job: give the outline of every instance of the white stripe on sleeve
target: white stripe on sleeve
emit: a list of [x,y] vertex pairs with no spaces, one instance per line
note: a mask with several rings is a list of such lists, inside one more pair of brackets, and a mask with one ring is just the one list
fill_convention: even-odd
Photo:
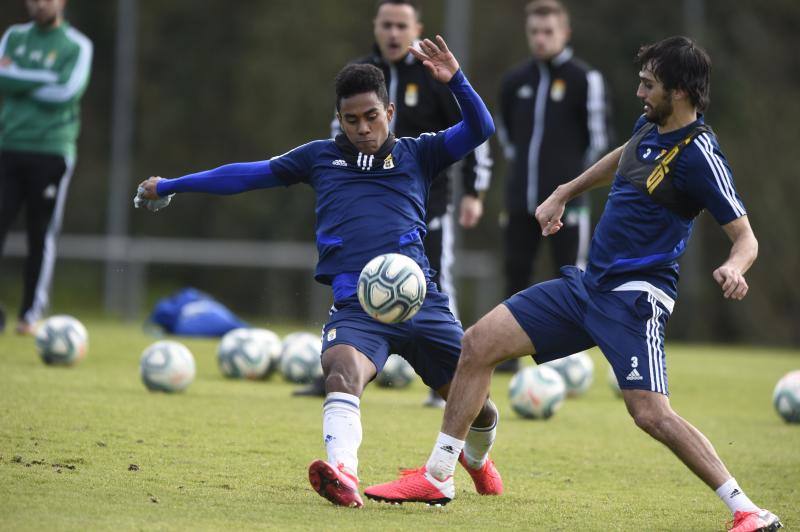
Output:
[[91,41],[82,34],[73,28],[69,28],[66,32],[67,37],[68,37],[79,45],[79,55],[68,80],[63,84],[55,84],[41,87],[32,93],[33,98],[40,101],[57,103],[66,102],[72,99],[86,84],[90,70],[93,52],[93,46]]
[[710,143],[705,134],[697,137],[694,142],[698,147],[712,170],[717,186],[720,192],[730,205],[737,217],[742,216],[746,214],[743,207],[736,199],[728,173],[724,165],[717,155],[713,153],[713,148]]

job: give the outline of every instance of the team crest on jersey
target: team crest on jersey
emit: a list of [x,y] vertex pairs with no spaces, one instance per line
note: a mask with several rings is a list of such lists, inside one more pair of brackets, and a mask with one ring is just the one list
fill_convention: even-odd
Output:
[[336,339],[336,330],[335,328],[328,331],[327,336],[327,341],[330,342]]
[[385,170],[393,169],[395,167],[392,155],[390,154],[384,159],[383,168]]
[[533,95],[533,88],[527,84],[520,87],[519,88],[516,93],[517,98],[524,99],[530,99]]
[[419,100],[419,93],[417,84],[413,83],[407,83],[404,96],[404,102],[407,107],[414,107],[418,104]]
[[559,78],[554,80],[551,86],[550,94],[552,101],[559,102],[563,100],[565,95],[566,89],[566,82],[562,79]]
[[44,63],[43,63],[46,68],[51,68],[54,64],[56,60],[57,56],[57,54],[55,50],[53,50],[49,52],[45,58]]

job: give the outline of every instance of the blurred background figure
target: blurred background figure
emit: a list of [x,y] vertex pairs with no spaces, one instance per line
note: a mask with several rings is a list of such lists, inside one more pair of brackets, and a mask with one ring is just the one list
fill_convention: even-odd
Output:
[[[423,28],[420,9],[414,0],[380,0],[374,20],[375,43],[371,54],[352,62],[371,64],[381,69],[385,77],[390,100],[397,107],[389,129],[398,137],[416,137],[423,133],[443,130],[459,122],[462,117],[457,104],[447,87],[433,80],[421,62],[408,52],[408,48],[418,40]],[[448,172],[459,173],[463,192],[459,206],[459,224],[465,228],[476,227],[483,213],[483,198],[490,183],[492,162],[487,142],[468,155],[465,161],[442,173],[432,184],[428,200],[426,222],[428,231],[424,241],[425,250],[432,268],[437,272],[433,280],[449,297],[451,311],[458,318],[456,291],[452,273],[454,258],[454,237],[451,181]],[[319,380],[295,394],[325,396],[323,383]],[[431,389],[425,405],[443,408],[444,401]],[[332,137],[340,133],[338,122],[335,118],[332,123]]]
[[[63,15],[66,0],[25,0],[31,22],[13,25],[5,31],[0,42],[0,94],[3,100],[0,115],[0,254],[9,229],[21,208],[25,205],[28,253],[24,269],[23,295],[16,327],[17,334],[32,334],[35,323],[47,308],[56,252],[56,240],[60,229],[69,182],[75,165],[76,145],[80,124],[79,102],[89,80],[93,50],[90,40],[64,20]],[[0,328],[5,324],[4,316],[0,316]]]
[[[535,0],[526,6],[525,31],[532,57],[506,73],[501,85],[499,135],[508,163],[505,203],[505,289],[507,298],[529,286],[535,260],[541,240],[541,233],[533,214],[540,202],[547,198],[557,186],[567,181],[595,162],[609,146],[608,122],[609,116],[605,84],[601,74],[574,56],[573,50],[567,46],[571,36],[569,13],[562,3],[555,0]],[[585,268],[591,234],[589,204],[584,196],[569,202],[564,219],[565,227],[551,239],[551,254],[556,269],[570,264]],[[499,365],[500,371],[516,371],[519,362],[515,359]]]

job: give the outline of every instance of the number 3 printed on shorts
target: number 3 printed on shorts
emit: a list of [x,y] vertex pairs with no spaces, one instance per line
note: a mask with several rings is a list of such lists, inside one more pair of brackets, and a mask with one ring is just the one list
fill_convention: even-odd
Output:
[[632,356],[631,359],[631,367],[633,368],[637,368],[638,366],[638,356]]

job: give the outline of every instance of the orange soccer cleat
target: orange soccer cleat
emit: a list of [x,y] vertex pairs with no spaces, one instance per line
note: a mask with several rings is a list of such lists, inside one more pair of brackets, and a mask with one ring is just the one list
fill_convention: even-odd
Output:
[[433,506],[442,506],[454,499],[455,491],[453,476],[449,477],[443,481],[439,481],[427,472],[424,466],[418,469],[407,469],[401,470],[401,477],[394,481],[369,487],[365,490],[365,494],[369,499],[398,504],[405,502],[423,502]]
[[482,495],[500,495],[503,491],[503,484],[502,479],[493,462],[490,458],[487,458],[483,466],[479,469],[474,469],[470,468],[462,451],[459,457],[459,461],[466,471],[470,474],[477,492]]
[[777,516],[767,510],[761,509],[762,510],[748,512],[738,511],[734,513],[734,518],[732,523],[728,523],[728,528],[730,532],[772,532],[782,528],[782,524]]
[[358,508],[363,507],[363,501],[358,491],[358,479],[344,471],[342,463],[335,468],[325,461],[319,459],[312,462],[309,467],[309,481],[316,492],[334,504],[347,507]]

